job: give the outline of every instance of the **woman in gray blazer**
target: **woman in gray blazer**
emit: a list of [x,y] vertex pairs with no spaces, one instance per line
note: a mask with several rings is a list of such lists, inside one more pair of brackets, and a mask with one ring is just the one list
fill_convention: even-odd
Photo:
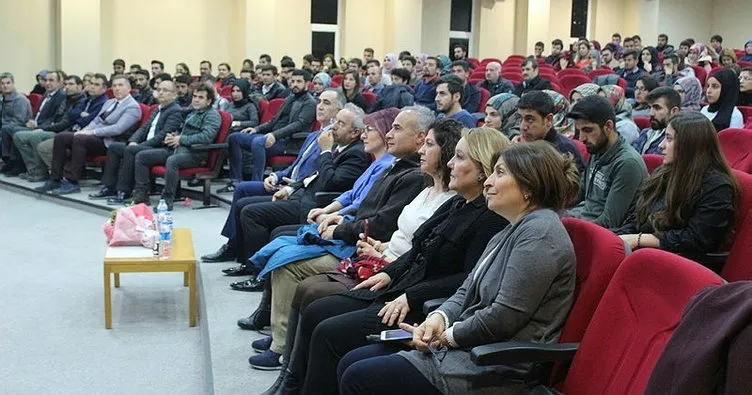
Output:
[[573,300],[576,270],[574,249],[557,213],[575,202],[578,196],[579,176],[572,158],[563,156],[545,141],[513,145],[497,153],[494,171],[484,184],[489,209],[507,219],[511,223],[491,240],[474,268],[458,291],[420,325],[401,324],[402,329],[412,332],[411,350],[395,353],[395,346],[379,344],[359,348],[343,356],[338,368],[340,394],[514,394],[528,392],[525,383],[504,379],[500,372],[511,367],[477,366],[470,359],[470,348],[480,345],[511,340],[551,343],[557,341]]

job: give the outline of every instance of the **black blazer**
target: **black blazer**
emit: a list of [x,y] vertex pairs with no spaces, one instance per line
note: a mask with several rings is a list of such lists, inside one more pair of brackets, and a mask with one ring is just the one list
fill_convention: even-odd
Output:
[[539,75],[529,81],[522,81],[519,85],[515,86],[514,94],[519,97],[528,92],[533,91],[548,90],[552,89],[549,81],[542,78]]
[[159,108],[154,109],[145,123],[129,138],[128,142],[142,143],[145,145],[156,148],[161,147],[166,133],[171,132],[180,133],[183,117],[180,105],[175,101],[168,106],[161,109],[161,114],[156,126],[155,134],[150,140],[146,141],[151,126],[158,113],[160,112]]
[[291,185],[295,190],[290,197],[291,200],[296,200],[300,202],[300,213],[301,223],[305,223],[309,211],[317,206],[315,196],[316,192],[343,192],[351,189],[354,183],[370,164],[371,160],[369,155],[364,151],[362,140],[356,140],[335,156],[331,151],[318,155],[316,166],[318,175],[307,187],[303,187],[303,182],[298,182]]
[[364,231],[364,220],[369,219],[369,236],[377,240],[388,240],[397,228],[397,220],[403,208],[413,200],[425,186],[425,176],[419,171],[419,155],[415,153],[394,162],[394,166],[378,179],[374,183],[358,210],[356,217],[353,221],[345,222],[336,227],[333,237],[353,245],[359,240],[358,235]]
[[[58,111],[59,107],[65,103],[67,99],[67,94],[64,88],[59,88],[48,100],[46,104],[38,110],[38,116],[36,121],[37,125],[44,125],[56,122],[55,118]],[[36,117],[37,113],[33,116]]]

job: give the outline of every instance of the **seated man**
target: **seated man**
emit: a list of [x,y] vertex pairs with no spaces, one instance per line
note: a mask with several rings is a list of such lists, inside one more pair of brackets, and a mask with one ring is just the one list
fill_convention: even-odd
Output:
[[591,155],[587,167],[581,177],[580,190],[581,202],[570,211],[570,215],[584,219],[606,228],[615,228],[622,225],[634,203],[637,191],[648,174],[645,163],[639,153],[633,149],[615,129],[616,118],[614,110],[609,101],[603,97],[595,95],[585,97],[574,105],[568,117],[574,119],[579,138],[586,146]]
[[545,63],[552,65],[558,64],[559,62],[560,54],[563,49],[563,43],[561,39],[554,39],[551,44],[551,54],[546,58]]
[[135,74],[135,92],[133,98],[139,103],[144,104],[148,106],[155,104],[155,99],[153,90],[149,83],[149,72],[145,70],[138,70]]
[[183,109],[189,108],[192,102],[192,94],[190,89],[191,81],[191,77],[186,75],[179,75],[174,78],[176,93],[176,98],[175,102]]
[[394,68],[391,73],[392,85],[387,86],[382,90],[370,111],[375,112],[387,108],[401,108],[414,105],[414,91],[408,84],[410,78],[410,74],[405,68]]
[[356,119],[364,114],[361,108],[348,103],[336,116],[336,123],[330,132],[322,132],[318,138],[321,151],[318,157],[318,168],[316,172],[302,181],[290,184],[291,189],[281,188],[272,197],[260,196],[245,198],[237,202],[235,213],[235,228],[233,243],[235,258],[242,264],[268,242],[271,232],[279,226],[301,224],[305,222],[309,211],[316,207],[315,194],[321,191],[342,192],[351,188],[355,181],[370,164],[370,158],[365,152],[360,137],[361,131],[355,127]]
[[10,163],[11,144],[8,144],[7,153],[5,140],[11,137],[6,137],[26,128],[26,124],[32,118],[32,108],[28,99],[16,90],[14,84],[14,76],[10,73],[0,73],[0,91],[2,94],[2,99],[0,102],[0,139],[3,140],[2,145],[3,149],[2,156],[3,161],[5,162],[0,172],[4,173],[13,172],[18,172],[20,165],[16,163]]
[[452,63],[451,73],[459,78],[462,84],[463,89],[461,103],[461,107],[465,110],[470,113],[478,112],[481,98],[480,91],[474,86],[468,83],[469,73],[469,64],[464,60],[457,60]]
[[[112,86],[114,97],[106,102],[94,120],[81,130],[74,132],[60,132],[53,138],[53,157],[51,167],[51,178],[42,186],[35,189],[40,192],[47,192],[51,191],[56,194],[67,194],[80,192],[78,181],[83,172],[87,155],[95,156],[106,154],[106,149],[117,137],[127,133],[137,124],[141,117],[141,107],[130,94],[130,82],[123,76],[118,76],[112,82]],[[70,160],[67,159],[67,150],[70,150]]]
[[415,104],[427,107],[432,110],[436,111],[435,97],[436,99],[436,87],[439,76],[439,71],[442,67],[439,59],[435,57],[428,57],[424,63],[423,74],[415,89]]
[[209,60],[205,60],[200,62],[200,75],[199,82],[204,83],[208,83],[213,84],[216,79],[212,74],[212,64]]
[[[75,121],[71,129],[73,131],[81,130],[94,120],[108,99],[106,94],[106,90],[109,85],[107,78],[104,74],[98,73],[92,75],[87,88],[85,88],[87,92],[86,104],[77,121]],[[35,144],[31,144],[36,152],[37,158],[42,161],[39,166],[43,164],[45,173],[51,167],[53,152],[54,139],[48,139]]]
[[[232,186],[233,195],[232,204],[224,226],[220,234],[229,240],[216,252],[201,257],[203,262],[219,262],[236,260],[236,253],[234,243],[236,226],[235,221],[236,214],[243,198],[257,196],[268,196],[273,194],[281,188],[289,188],[315,173],[318,167],[318,158],[322,148],[322,143],[326,144],[328,140],[323,138],[319,143],[318,136],[323,132],[327,132],[332,128],[338,112],[344,108],[346,100],[342,94],[335,90],[326,90],[320,95],[316,109],[316,118],[322,128],[309,134],[304,143],[295,161],[285,169],[272,173],[263,181],[248,181]],[[293,189],[288,189],[288,195],[292,193]]]
[[230,135],[228,140],[230,155],[230,179],[235,183],[242,181],[243,151],[250,151],[252,155],[252,181],[262,181],[267,156],[281,155],[287,146],[287,141],[293,134],[310,131],[314,120],[316,108],[316,102],[307,90],[307,84],[311,79],[310,73],[295,68],[290,79],[292,90],[292,95],[288,96],[277,114],[270,120],[256,127],[247,128]]
[[417,75],[415,69],[417,62],[416,58],[412,56],[405,56],[401,61],[401,67],[408,71],[410,74],[410,78],[408,84],[413,87],[417,85],[420,80],[420,76]]
[[557,132],[554,126],[554,104],[552,99],[546,92],[540,91],[531,91],[521,98],[517,104],[518,112],[521,120],[520,125],[520,129],[521,135],[515,138],[516,141],[525,142],[531,142],[540,140],[544,140],[552,144],[560,153],[572,155],[580,172],[584,167],[584,163],[580,152],[574,143],[567,137]]
[[[636,86],[637,79],[646,73],[638,67],[638,52],[634,51],[628,51],[623,54],[624,68],[615,70],[616,74],[625,79],[627,83],[627,87],[625,90],[625,95],[627,98],[634,99],[634,95]],[[626,49],[626,41],[625,43],[625,51]]]
[[35,129],[20,131],[14,134],[13,140],[27,171],[19,176],[30,182],[39,182],[48,180],[48,171],[37,155],[36,148],[39,143],[52,138],[58,133],[77,126],[88,100],[83,90],[83,81],[77,76],[71,75],[65,78],[65,86],[64,90],[68,99],[59,105],[55,115],[44,123],[40,123]]
[[125,142],[112,142],[107,151],[107,160],[102,178],[102,187],[100,191],[89,195],[90,199],[108,199],[107,204],[122,204],[130,198],[133,187],[135,159],[137,153],[154,148],[162,148],[164,140],[167,134],[179,131],[183,120],[181,108],[175,101],[176,95],[175,85],[171,80],[161,81],[157,87],[156,96],[159,106],[152,111],[147,121]]
[[63,73],[59,71],[48,72],[45,78],[45,86],[46,92],[39,108],[36,113],[21,126],[17,126],[13,124],[7,125],[3,124],[0,128],[0,138],[2,141],[2,156],[4,160],[8,165],[4,168],[6,176],[18,176],[26,171],[24,163],[17,149],[13,144],[13,135],[22,130],[29,130],[36,129],[41,124],[46,125],[54,120],[58,110],[59,106],[65,102],[67,96],[63,86]]
[[266,65],[261,68],[261,84],[256,87],[256,92],[262,94],[264,99],[268,101],[278,98],[287,98],[291,93],[276,79],[277,75],[277,70],[276,66],[270,65]]
[[601,68],[605,68],[616,69],[619,67],[619,61],[615,59],[616,47],[615,49],[614,45],[609,43],[605,45],[601,52]]
[[161,197],[166,203],[171,212],[176,190],[180,181],[179,176],[179,170],[185,168],[198,167],[205,163],[209,152],[192,150],[192,146],[196,145],[213,143],[221,125],[221,118],[218,112],[211,107],[215,97],[215,90],[207,84],[198,84],[193,93],[192,110],[186,114],[180,133],[165,133],[161,148],[153,148],[140,151],[135,156],[135,184],[132,197],[133,204],[144,203],[150,205],[148,193],[150,170],[152,166],[164,165],[166,169],[164,179],[164,186]]
[[681,96],[671,87],[660,87],[655,89],[648,94],[646,99],[650,107],[650,115],[651,127],[644,129],[640,132],[639,137],[632,143],[632,147],[640,154],[663,154],[663,151],[659,148],[665,137],[665,130],[670,120],[681,111]]
[[490,92],[490,97],[503,93],[514,93],[514,87],[512,83],[501,76],[502,66],[499,62],[490,62],[486,65],[485,80],[477,84],[476,87],[485,89]]
[[364,86],[362,87],[361,92],[368,92],[373,93],[377,95],[384,89],[386,85],[384,81],[382,81],[383,77],[381,67],[377,65],[378,61],[374,61],[368,68],[366,82]]
[[535,59],[531,59],[527,58],[522,65],[523,81],[515,87],[514,94],[519,97],[522,97],[522,95],[532,91],[539,91],[552,89],[549,81],[541,78],[539,74],[538,63]]
[[468,128],[472,128],[476,127],[477,123],[476,119],[466,110],[461,107],[461,100],[463,91],[460,79],[454,75],[445,75],[439,79],[436,88],[436,95],[435,102],[436,110],[439,114],[438,119],[446,117],[456,120]]

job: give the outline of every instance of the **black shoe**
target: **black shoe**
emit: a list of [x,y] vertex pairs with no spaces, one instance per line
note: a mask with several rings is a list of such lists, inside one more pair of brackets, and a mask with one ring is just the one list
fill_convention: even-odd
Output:
[[263,291],[264,287],[264,280],[257,280],[255,277],[245,281],[234,282],[229,285],[234,290],[249,292],[259,292]]
[[94,193],[90,193],[88,196],[89,199],[104,199],[114,197],[116,197],[118,193],[115,189],[112,189],[106,186],[103,186],[98,192]]
[[237,324],[241,329],[248,330],[260,330],[271,325],[270,321],[271,317],[271,310],[259,311],[258,310],[251,315],[251,316],[237,320]]
[[231,277],[246,276],[252,275],[254,274],[250,269],[249,265],[241,265],[234,267],[221,270],[224,274]]
[[[202,262],[208,262],[213,263],[217,262],[234,261],[236,257],[232,247],[229,243],[225,243],[217,251],[211,254],[208,254],[201,257]],[[224,272],[230,269],[226,269],[222,271]]]
[[143,191],[142,191],[137,190],[133,191],[132,199],[129,202],[133,205],[140,204],[142,203],[148,205],[146,206],[151,205],[151,203],[148,195]]
[[129,198],[130,200],[130,195],[125,193],[126,192],[118,191],[115,197],[110,197],[112,198],[107,199],[106,203],[109,205],[123,205]]

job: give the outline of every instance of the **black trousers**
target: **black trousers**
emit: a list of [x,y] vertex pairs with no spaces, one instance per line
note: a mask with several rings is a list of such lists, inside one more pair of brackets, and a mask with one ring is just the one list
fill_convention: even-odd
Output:
[[190,153],[183,153],[177,154],[173,150],[164,148],[153,148],[138,152],[135,156],[135,168],[134,172],[135,180],[135,189],[146,193],[148,190],[150,170],[152,166],[164,165],[166,169],[164,178],[165,182],[164,188],[162,194],[162,198],[168,201],[174,200],[175,192],[180,181],[179,174],[179,170],[185,168],[197,167],[201,165],[202,161],[199,157]]
[[134,186],[135,157],[138,152],[154,148],[149,146],[141,144],[130,145],[123,142],[112,142],[108,148],[107,153],[107,163],[104,170],[102,181],[103,185],[121,192],[130,193]]
[[[60,180],[63,176],[71,182],[77,182],[80,178],[83,172],[86,162],[87,155],[97,156],[106,154],[107,149],[102,138],[93,135],[73,134],[76,132],[60,132],[54,137],[53,148],[53,156],[51,166],[51,179],[56,180]],[[69,166],[66,166],[67,154],[67,149],[70,149],[70,161]]]
[[296,200],[288,200],[270,201],[271,197],[266,196],[262,197],[249,197],[241,199],[236,203],[242,206],[235,210],[236,216],[236,230],[234,243],[236,248],[236,255],[241,263],[246,263],[249,258],[270,241],[270,236],[273,230],[279,226],[299,224],[300,220],[300,202]]

